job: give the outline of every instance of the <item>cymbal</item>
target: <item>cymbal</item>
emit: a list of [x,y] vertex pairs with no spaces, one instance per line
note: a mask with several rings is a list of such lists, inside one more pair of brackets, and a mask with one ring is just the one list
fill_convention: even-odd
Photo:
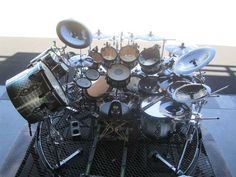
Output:
[[211,88],[208,86],[204,84],[195,83],[191,83],[189,84],[185,84],[181,86],[175,90],[172,96],[174,100],[181,103],[194,102],[202,99],[211,94]]
[[197,47],[191,46],[185,46],[183,42],[181,45],[167,45],[165,46],[165,50],[169,51],[168,52],[177,56],[181,56],[187,53],[188,53],[196,48]]
[[92,35],[93,37],[93,39],[101,40],[110,39],[113,37],[110,35],[103,34],[99,29],[97,32]]
[[162,41],[166,39],[159,36],[154,35],[151,31],[147,34],[141,35],[136,36],[138,37],[136,38],[139,39],[147,41]]
[[186,54],[181,56],[175,63],[173,67],[174,73],[178,75],[178,74],[183,75],[187,75],[199,70],[205,66],[214,58],[215,54],[215,49],[211,48],[199,48],[194,50],[193,50]]
[[90,56],[86,56],[77,55],[73,56],[69,59],[69,61],[71,66],[74,67],[91,67],[93,64],[93,60]]
[[68,20],[63,20],[58,23],[56,28],[57,34],[60,40],[67,45],[74,48],[81,49],[88,47],[91,43],[92,41],[92,37],[91,33],[88,28],[81,23],[71,19],[66,19]]

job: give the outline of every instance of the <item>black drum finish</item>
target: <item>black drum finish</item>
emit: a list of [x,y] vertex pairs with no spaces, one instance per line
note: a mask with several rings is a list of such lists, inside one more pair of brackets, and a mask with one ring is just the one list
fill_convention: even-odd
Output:
[[67,98],[61,86],[55,77],[49,69],[45,64],[41,62],[37,62],[37,64],[29,68],[15,76],[6,81],[6,89],[9,97],[15,107],[20,114],[30,123],[35,123],[40,121],[44,119],[44,112],[41,110],[47,110],[54,111],[65,105],[69,104]]
[[122,88],[126,87],[129,82],[130,82],[130,78],[131,72],[128,67],[124,66],[126,65],[118,64],[114,64],[108,69],[107,74],[107,83],[111,86],[117,88]]
[[59,79],[66,75],[69,71],[69,69],[67,65],[66,65],[62,62],[60,60],[58,51],[51,49],[49,49],[45,51],[32,60],[31,59],[31,63],[35,64],[40,61],[44,63],[52,72],[55,76],[55,77]]
[[140,92],[148,95],[155,95],[160,93],[160,86],[158,84],[158,77],[156,76],[145,76],[147,77],[143,77],[139,82],[139,83],[138,87]]
[[154,46],[143,50],[140,54],[138,60],[139,63],[143,72],[147,74],[154,74],[158,72],[161,68],[160,59],[160,54],[159,47],[158,45],[154,45]]

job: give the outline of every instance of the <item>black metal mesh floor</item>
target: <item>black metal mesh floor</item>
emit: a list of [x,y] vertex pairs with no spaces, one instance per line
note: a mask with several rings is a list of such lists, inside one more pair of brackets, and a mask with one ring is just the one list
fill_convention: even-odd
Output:
[[[76,156],[61,168],[56,170],[54,174],[44,166],[39,155],[38,149],[36,145],[36,138],[33,139],[31,144],[28,149],[24,159],[16,175],[21,177],[30,176],[28,177],[47,176],[77,177],[85,174],[88,167],[88,163],[94,139],[88,137],[92,136],[88,132],[89,126],[82,126],[83,137],[79,140],[73,141],[72,137],[68,136],[69,129],[67,119],[61,119],[54,125],[64,137],[64,143],[60,144],[58,150],[59,156],[61,160],[68,156],[79,148],[83,149],[83,153]],[[172,164],[177,165],[183,146],[183,140],[177,136],[173,137],[174,141],[169,141],[155,142],[150,140],[140,139],[139,131],[135,131],[129,136],[129,140],[127,144],[127,154],[125,166],[125,176],[130,177],[157,177],[178,176],[159,160],[155,159],[150,154],[156,150]],[[89,171],[89,176],[106,177],[121,176],[123,162],[124,140],[104,138],[97,143],[95,152],[91,167]],[[194,136],[195,140],[189,146],[182,163],[182,169],[187,170],[193,160],[196,148],[198,148],[199,152],[194,164],[192,170],[189,170],[188,174],[195,177],[213,177],[215,176],[209,160],[203,145],[201,141],[195,141],[200,137]],[[42,123],[40,135],[40,143],[46,159],[52,166],[56,164],[55,152],[47,138],[48,130],[46,125]],[[201,142],[199,144],[194,142]]]

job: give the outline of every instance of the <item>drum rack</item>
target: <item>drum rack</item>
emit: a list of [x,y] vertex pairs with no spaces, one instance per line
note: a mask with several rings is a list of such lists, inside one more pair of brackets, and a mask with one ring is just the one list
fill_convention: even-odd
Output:
[[[175,138],[155,141],[145,138],[137,127],[137,122],[133,127],[125,129],[125,134],[130,138],[124,139],[110,136],[101,138],[99,133],[104,128],[103,124],[97,124],[96,117],[86,112],[77,115],[72,118],[77,120],[82,119],[86,122],[81,127],[82,136],[79,140],[75,140],[68,134],[69,132],[68,113],[64,112],[53,121],[56,129],[63,135],[64,141],[56,147],[60,162],[61,161],[68,158],[75,152],[74,157],[69,160],[59,168],[53,170],[57,163],[55,150],[48,142],[48,135],[49,131],[46,121],[42,122],[38,124],[38,131],[32,141],[26,154],[25,158],[18,171],[16,176],[23,176],[26,174],[29,176],[82,176],[155,176],[177,176],[176,172],[170,169],[159,157],[158,161],[158,154],[163,154],[162,156],[168,163],[177,165],[181,156],[183,147],[184,149],[184,141],[182,137],[177,134]],[[209,162],[208,158],[201,141],[201,133],[200,129],[197,129],[197,133],[193,134],[191,146],[187,146],[185,155],[182,162],[181,167],[187,174],[197,176],[214,176],[214,173]]]

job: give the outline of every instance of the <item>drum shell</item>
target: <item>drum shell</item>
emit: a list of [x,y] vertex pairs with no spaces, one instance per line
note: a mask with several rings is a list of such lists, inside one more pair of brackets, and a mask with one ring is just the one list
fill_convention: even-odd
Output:
[[35,59],[31,60],[31,63],[35,64],[40,61],[44,63],[52,72],[55,76],[55,77],[59,79],[61,78],[69,72],[69,69],[64,63],[60,62],[60,60],[58,56],[53,52],[52,53],[52,49],[48,49],[36,57]]
[[102,98],[103,98],[103,97],[105,93],[110,91],[111,89],[111,87],[107,84],[106,77],[107,76],[101,75],[100,76],[97,81],[94,82],[90,88],[83,90],[84,95],[89,99],[92,100],[96,100]]
[[141,67],[141,69],[144,73],[149,74],[155,74],[159,72],[160,70],[161,69],[160,64],[161,63],[157,62],[154,64],[150,66],[142,65],[139,61],[139,63]]
[[[130,72],[129,68],[124,65],[120,64],[114,64],[108,69],[107,73],[107,77],[106,79],[108,84],[112,86],[112,87],[119,88],[125,88],[128,84],[130,81],[131,72]],[[125,76],[124,74],[125,78],[120,79],[119,77],[119,79],[115,79],[113,74],[117,72],[115,71],[121,72],[118,74],[122,75],[124,73],[128,75]]]
[[98,69],[100,64],[103,62],[103,58],[101,54],[102,53],[100,53],[96,51],[90,51],[89,54],[89,56],[93,58],[93,62],[94,61],[92,66],[89,68]]
[[105,79],[107,79],[107,83],[113,87],[118,88],[126,87],[130,81],[130,76],[128,79],[121,81],[116,81],[108,77]]
[[[139,63],[143,72],[149,74],[154,74],[160,71],[161,67],[160,58],[160,52],[158,47],[156,46],[149,48],[143,50],[140,54],[138,60]],[[145,60],[149,60],[147,59],[154,59],[154,62],[151,64],[145,64]]]
[[156,117],[154,117],[144,112],[142,112],[141,117],[141,125],[142,131],[148,138],[155,139],[159,139],[167,137],[170,133],[171,132],[175,129],[175,124],[173,123],[171,118],[167,117],[165,119]]
[[[44,114],[40,110],[44,107],[51,111],[54,111],[69,103],[66,101],[68,100],[63,100],[57,93],[55,89],[54,90],[52,86],[48,79],[48,77],[44,72],[42,67],[43,63],[39,62],[33,66],[6,81],[6,89],[9,97],[15,107],[20,114],[30,123],[35,123],[44,120]],[[56,80],[56,78],[53,78],[58,85],[64,94],[63,90],[59,84]],[[50,77],[54,77],[52,74]]]

